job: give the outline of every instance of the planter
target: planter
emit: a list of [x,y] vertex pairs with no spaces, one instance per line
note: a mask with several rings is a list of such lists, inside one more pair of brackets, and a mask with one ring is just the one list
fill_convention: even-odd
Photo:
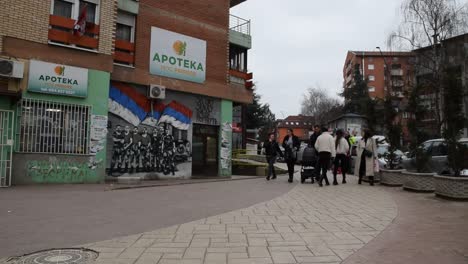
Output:
[[434,179],[435,173],[422,173],[403,171],[402,174],[404,178],[403,187],[406,190],[408,190],[420,192],[434,192],[435,189],[434,184]]
[[468,177],[455,177],[436,175],[434,178],[435,194],[440,197],[444,198],[462,200],[468,200]]
[[398,187],[402,186],[405,179],[404,175],[402,173],[403,170],[394,170],[380,169],[380,183],[387,186]]

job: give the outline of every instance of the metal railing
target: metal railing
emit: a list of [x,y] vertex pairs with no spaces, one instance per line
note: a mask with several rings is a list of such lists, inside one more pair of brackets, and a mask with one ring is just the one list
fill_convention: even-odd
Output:
[[250,20],[247,20],[231,14],[230,16],[229,25],[230,30],[232,30],[243,34],[250,35]]
[[84,155],[89,154],[90,142],[90,124],[91,106],[68,104],[24,98],[19,105],[19,140],[18,151],[26,153],[43,153],[66,154],[73,154]]

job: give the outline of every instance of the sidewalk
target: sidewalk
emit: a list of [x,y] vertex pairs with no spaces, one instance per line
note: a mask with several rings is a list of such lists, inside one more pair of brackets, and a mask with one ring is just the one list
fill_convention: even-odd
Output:
[[310,184],[298,185],[290,192],[273,200],[242,209],[188,223],[130,236],[89,244],[83,246],[100,252],[97,263],[135,263],[139,264],[154,263],[164,264],[191,263],[241,264],[246,263],[339,263],[369,242],[390,224],[397,214],[396,206],[389,194],[378,189],[367,186],[359,186],[351,178],[349,184],[320,188]]

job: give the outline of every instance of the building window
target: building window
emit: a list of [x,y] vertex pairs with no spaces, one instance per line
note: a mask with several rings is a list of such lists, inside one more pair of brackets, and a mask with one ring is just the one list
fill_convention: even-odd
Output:
[[374,64],[369,64],[368,66],[368,70],[374,70],[375,69]]
[[369,77],[368,75],[369,81],[375,81],[375,76],[373,75],[369,75]]
[[122,40],[134,43],[135,33],[135,15],[125,12],[119,10],[118,13],[117,17],[116,34],[116,39]]
[[46,101],[30,99],[23,99],[20,103],[20,121],[19,119],[20,129],[18,151],[28,153],[77,154],[89,155],[89,131],[91,108],[90,106],[68,104]]
[[238,46],[232,45],[230,45],[230,69],[231,69],[243,72],[247,72],[247,49]]
[[53,15],[65,17],[70,18],[76,20],[79,18],[80,12],[85,4],[87,4],[86,17],[86,22],[96,24],[98,24],[99,18],[99,4],[100,0],[54,0],[51,8],[51,12]]
[[375,87],[371,86],[369,88],[368,86],[368,91],[371,92],[375,92]]

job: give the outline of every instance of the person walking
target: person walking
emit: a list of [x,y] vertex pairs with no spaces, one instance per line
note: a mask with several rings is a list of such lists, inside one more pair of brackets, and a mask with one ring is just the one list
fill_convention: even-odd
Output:
[[346,163],[348,153],[349,151],[349,144],[347,140],[345,139],[343,130],[339,129],[341,130],[337,130],[335,139],[334,140],[335,142],[336,156],[334,160],[334,167],[333,174],[334,178],[333,185],[338,185],[337,178],[337,176],[338,168],[341,167],[341,172],[343,176],[342,183],[345,184],[346,182],[346,172],[347,166],[346,168],[347,161]]
[[[316,155],[318,156],[318,152],[315,147],[315,142],[316,144],[317,139],[321,134],[321,129],[319,125],[315,125],[314,127],[314,131],[310,138],[309,146],[312,147],[316,151]],[[315,166],[313,167],[315,168],[314,172],[314,176],[317,182],[319,181],[320,175],[320,170],[319,159],[317,159],[317,162]]]
[[322,134],[317,138],[315,145],[315,149],[319,152],[319,173],[321,170],[321,175],[318,183],[321,188],[322,186],[323,179],[325,179],[326,185],[329,185],[327,174],[331,161],[331,159],[335,157],[336,152],[334,139],[333,138],[325,127],[321,129],[323,130]]
[[263,144],[263,148],[265,148],[265,153],[268,164],[268,174],[266,178],[268,180],[270,180],[271,175],[273,180],[277,178],[274,166],[278,153],[283,158],[283,154],[277,142],[276,143],[275,134],[270,132],[268,140]]
[[370,185],[373,186],[374,184],[374,163],[377,156],[377,147],[375,139],[372,138],[372,132],[368,129],[364,129],[362,134],[362,138],[357,144],[357,156],[355,170],[355,175],[359,176],[358,184],[362,184],[362,179],[364,176],[368,176]]
[[285,150],[284,152],[285,160],[287,164],[289,176],[288,182],[291,183],[293,182],[294,169],[295,163],[297,159],[297,153],[300,147],[300,142],[298,137],[294,135],[292,128],[287,130],[287,135],[284,137],[282,145]]

